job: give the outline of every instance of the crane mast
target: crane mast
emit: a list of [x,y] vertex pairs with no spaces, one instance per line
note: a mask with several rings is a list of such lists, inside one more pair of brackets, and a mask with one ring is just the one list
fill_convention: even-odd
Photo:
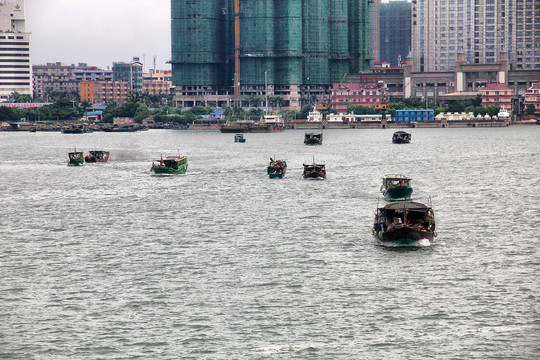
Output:
[[234,85],[235,107],[237,110],[238,106],[238,101],[240,94],[240,19],[239,0],[234,0],[234,9],[235,13],[234,22],[235,44],[234,57],[235,64]]

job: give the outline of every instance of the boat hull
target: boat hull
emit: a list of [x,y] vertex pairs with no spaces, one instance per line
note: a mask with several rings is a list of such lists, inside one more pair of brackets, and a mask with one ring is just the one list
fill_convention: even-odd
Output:
[[391,243],[399,245],[407,245],[412,244],[421,240],[426,239],[432,241],[436,234],[432,231],[418,229],[403,225],[404,226],[398,226],[384,230],[373,231],[374,235],[379,240],[384,243]]
[[391,200],[408,199],[411,197],[413,191],[412,187],[408,186],[392,186],[394,187],[387,188],[384,193],[384,195],[387,200]]
[[96,153],[90,152],[90,154],[86,155],[84,159],[86,163],[105,163],[108,161],[109,157],[109,152],[98,152]]
[[80,166],[84,165],[84,160],[82,159],[72,159],[68,160],[68,165],[71,166]]
[[174,169],[170,167],[158,166],[153,166],[150,170],[156,174],[185,174],[187,170],[187,165],[184,166],[180,166],[178,169]]
[[284,178],[285,174],[286,173],[269,173],[269,178]]

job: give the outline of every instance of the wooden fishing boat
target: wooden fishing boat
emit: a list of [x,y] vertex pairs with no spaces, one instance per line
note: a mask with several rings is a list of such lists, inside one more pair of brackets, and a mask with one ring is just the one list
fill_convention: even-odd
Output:
[[423,239],[432,240],[436,237],[434,212],[431,206],[427,206],[418,202],[404,201],[390,203],[382,207],[378,207],[376,213],[372,232],[375,237],[383,243],[391,243],[397,245],[411,245]]
[[91,132],[91,130],[87,128],[84,124],[70,124],[72,125],[65,126],[61,128],[61,132],[65,134],[81,134],[89,132]]
[[246,141],[246,139],[244,138],[242,133],[239,133],[235,134],[235,136],[234,141],[236,142],[245,143]]
[[93,151],[89,151],[89,154],[84,157],[85,162],[88,163],[94,163],[99,162],[104,163],[108,161],[109,157],[109,152],[107,151],[95,150]]
[[320,133],[305,133],[304,144],[309,145],[321,145],[323,140],[323,136],[322,132]]
[[399,131],[394,132],[392,139],[392,142],[395,143],[410,143],[411,139],[411,134],[401,130]]
[[307,179],[307,178],[312,179],[325,179],[326,177],[326,173],[325,164],[318,164],[314,162],[311,164],[303,164],[304,169],[303,173],[303,177]]
[[383,176],[380,190],[383,194],[387,200],[393,200],[410,199],[413,189],[410,185],[411,179],[403,175],[397,174],[387,174]]
[[287,169],[287,165],[285,161],[283,160],[275,160],[271,158],[270,159],[270,163],[268,167],[267,168],[267,172],[270,178],[283,178],[285,175]]
[[79,152],[75,150],[76,151],[68,152],[68,157],[67,164],[71,166],[79,166],[84,165],[84,159],[83,152]]
[[153,160],[152,166],[150,170],[157,174],[185,174],[188,166],[187,156],[169,156],[164,159],[162,156],[159,160]]

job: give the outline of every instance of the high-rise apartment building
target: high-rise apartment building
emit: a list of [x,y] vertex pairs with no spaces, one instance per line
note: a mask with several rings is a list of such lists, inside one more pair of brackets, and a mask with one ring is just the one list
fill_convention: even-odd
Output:
[[514,0],[516,8],[515,15],[513,20],[515,24],[515,30],[512,35],[514,39],[511,44],[514,50],[511,62],[513,69],[519,70],[521,69],[526,70],[535,69],[540,70],[540,0]]
[[[172,0],[172,60],[173,84],[177,86],[177,98],[184,103],[210,99],[221,104],[228,103],[233,91],[235,73],[239,72],[238,76],[242,98],[271,96],[282,97],[287,105],[293,108],[299,108],[300,97],[329,95],[331,84],[340,80],[345,73],[362,71],[369,67],[369,48],[368,44],[369,26],[369,0],[193,0]],[[235,69],[235,50],[239,51],[239,67]],[[236,14],[235,1],[240,5]]]
[[405,61],[406,56],[409,54],[411,47],[411,3],[405,0],[401,1],[392,1],[388,3],[382,3],[378,4],[378,39],[379,43],[378,50],[378,61],[387,63],[392,66],[396,67],[401,65],[401,61]]
[[540,13],[540,3],[535,0],[412,0],[412,52],[416,71],[452,71],[455,67],[458,54],[465,54],[466,62],[470,64],[494,64],[500,61],[500,54],[505,53],[512,69],[540,69]]
[[31,34],[25,31],[24,0],[8,0],[0,3],[0,101],[7,101],[13,92],[32,96],[31,48],[30,50]]
[[139,60],[139,58],[135,57],[132,62],[113,62],[113,77],[114,81],[123,81],[128,83],[130,90],[137,91],[143,91],[143,64]]

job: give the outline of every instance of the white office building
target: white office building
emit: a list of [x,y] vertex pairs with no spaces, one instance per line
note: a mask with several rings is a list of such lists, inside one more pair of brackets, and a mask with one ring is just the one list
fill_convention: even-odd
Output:
[[3,102],[9,101],[12,93],[16,92],[20,94],[32,96],[32,74],[30,45],[31,41],[31,34],[25,31],[24,0],[4,0],[0,2],[0,101]]

